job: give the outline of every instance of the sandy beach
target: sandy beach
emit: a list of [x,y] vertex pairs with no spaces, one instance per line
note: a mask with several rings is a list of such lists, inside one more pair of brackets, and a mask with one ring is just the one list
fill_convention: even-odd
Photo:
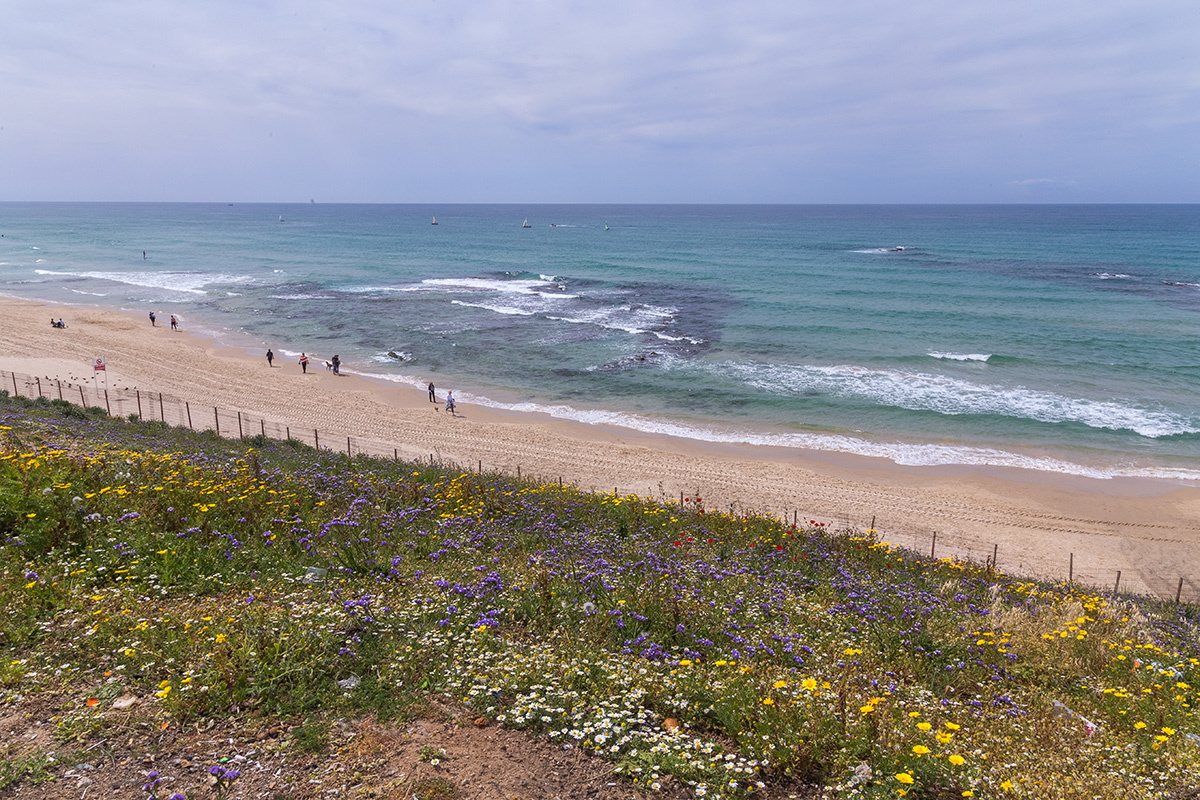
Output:
[[[779,448],[713,445],[459,404],[456,418],[429,402],[424,391],[356,376],[354,363],[344,365],[350,374],[334,375],[321,362],[332,354],[315,353],[305,375],[293,358],[278,357],[270,369],[265,358],[188,331],[171,331],[168,314],[154,327],[140,315],[0,298],[0,370],[40,377],[47,385],[91,383],[93,358],[106,356],[109,386],[182,397],[199,407],[230,409],[300,430],[318,429],[333,447],[348,436],[372,442],[377,453],[396,451],[403,457],[439,460],[575,483],[583,488],[672,498],[700,496],[707,508],[759,511],[823,522],[836,529],[875,527],[884,541],[922,552],[984,561],[996,551],[1002,572],[1065,580],[1072,557],[1076,580],[1111,588],[1119,570],[1122,589],[1174,598],[1181,578],[1183,600],[1200,600],[1200,487],[1149,479],[1096,480],[1032,471],[961,467],[900,467],[882,460]],[[62,317],[69,327],[55,330],[47,322]]]

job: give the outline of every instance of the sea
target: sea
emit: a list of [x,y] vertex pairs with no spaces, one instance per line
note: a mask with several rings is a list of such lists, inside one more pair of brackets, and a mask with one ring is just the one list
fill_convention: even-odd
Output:
[[270,346],[283,358],[339,356],[347,371],[401,387],[454,389],[458,401],[700,441],[784,447],[881,457],[902,465],[993,465],[1103,478],[1138,476],[1200,482],[1200,205],[934,205],[928,206],[680,205],[444,205],[41,203],[0,203],[0,293],[15,297],[179,317],[184,326],[260,355]]

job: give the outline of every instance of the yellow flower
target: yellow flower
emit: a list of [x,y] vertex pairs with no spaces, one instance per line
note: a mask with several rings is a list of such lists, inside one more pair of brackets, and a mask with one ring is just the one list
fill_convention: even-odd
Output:
[[817,688],[817,682],[812,678],[806,678],[802,684],[803,688],[809,691],[815,691]]
[[973,791],[969,790],[966,790],[962,792],[961,796],[969,798],[974,796]]
[[948,729],[956,731],[961,729],[958,724],[951,722],[946,722],[945,725]]
[[918,756],[930,753],[930,749],[923,745],[917,745],[912,748],[912,752]]
[[1172,728],[1168,727],[1162,727],[1162,732],[1168,735],[1174,735],[1176,731]]
[[1009,780],[1006,780],[1000,784],[1000,788],[1007,791],[1015,787]]
[[922,722],[917,724],[918,728],[923,731],[929,731],[932,727],[931,723],[926,722]]
[[217,634],[215,638],[216,643],[222,643],[226,640],[226,636],[223,634]]
[[768,698],[763,698],[762,703],[769,706],[774,704],[774,700],[773,699],[768,697]]
[[965,763],[965,759],[960,755],[956,754],[953,754],[948,757],[948,761],[952,764],[956,766],[960,766]]
[[773,683],[773,688],[778,689],[783,688],[787,686],[787,682],[784,680],[780,680]]
[[899,773],[894,776],[896,780],[903,784],[909,785],[915,782],[911,774],[906,772],[902,772],[904,773]]
[[872,713],[876,708],[872,705],[865,705],[860,708],[860,712],[864,715]]
[[1143,729],[1146,727],[1146,723],[1141,721],[1140,721],[1134,724],[1135,729]]

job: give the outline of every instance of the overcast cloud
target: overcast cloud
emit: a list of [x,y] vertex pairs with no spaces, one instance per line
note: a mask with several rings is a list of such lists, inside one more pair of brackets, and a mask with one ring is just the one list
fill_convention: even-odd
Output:
[[0,199],[419,202],[1200,202],[1200,4],[1190,0],[1046,0],[894,2],[879,0],[716,2],[361,1],[342,4],[297,0],[93,3],[19,0],[7,4],[0,33]]

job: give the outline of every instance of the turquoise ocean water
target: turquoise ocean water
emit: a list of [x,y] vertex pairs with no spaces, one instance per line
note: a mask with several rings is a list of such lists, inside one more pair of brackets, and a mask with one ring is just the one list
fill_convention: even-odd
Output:
[[1097,476],[1140,475],[1200,479],[1200,206],[586,206],[238,204],[3,204],[0,211],[0,294],[179,316],[186,326],[256,350],[264,342],[281,354],[340,355],[348,370],[418,387],[431,379],[470,402],[706,440],[779,445],[882,456],[903,464],[995,464]]

